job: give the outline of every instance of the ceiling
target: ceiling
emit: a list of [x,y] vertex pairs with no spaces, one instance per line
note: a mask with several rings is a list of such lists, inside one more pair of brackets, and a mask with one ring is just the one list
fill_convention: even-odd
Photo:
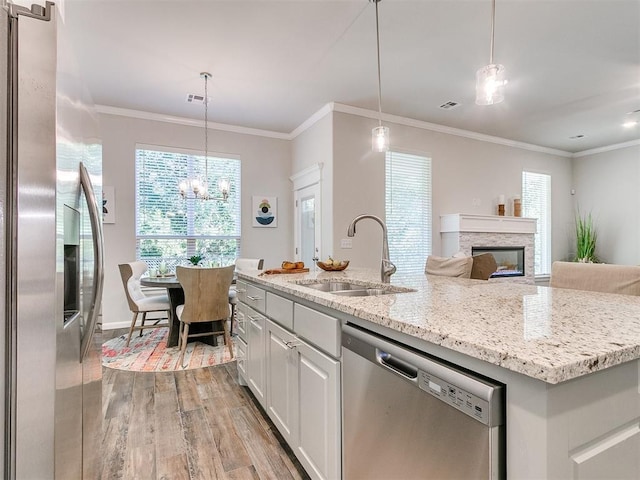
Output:
[[[195,119],[203,119],[203,105],[185,103],[188,93],[205,94],[200,71],[211,71],[209,121],[288,134],[326,104],[334,102],[377,111],[377,90],[374,4],[364,0],[217,1],[213,0],[65,0],[65,17],[75,45],[80,67],[96,104]],[[640,108],[640,0],[496,0],[495,48],[494,61],[505,65],[508,81],[504,103],[491,106],[475,106],[475,71],[489,62],[491,13],[491,0],[383,0],[379,4],[382,92],[382,109],[385,113],[570,152],[577,152],[640,139],[640,127],[622,128],[623,122],[640,119]],[[450,100],[460,105],[447,111],[438,107]]]

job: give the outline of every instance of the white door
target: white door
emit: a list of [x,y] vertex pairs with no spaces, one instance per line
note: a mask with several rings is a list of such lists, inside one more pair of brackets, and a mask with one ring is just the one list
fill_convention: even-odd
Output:
[[295,191],[295,257],[296,261],[303,261],[307,267],[314,265],[315,261],[320,258],[321,246],[321,226],[320,203],[320,184],[317,183]]

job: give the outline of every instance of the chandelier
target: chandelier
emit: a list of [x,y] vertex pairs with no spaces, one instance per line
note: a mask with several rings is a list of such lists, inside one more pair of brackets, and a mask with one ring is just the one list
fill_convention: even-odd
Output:
[[206,200],[215,199],[227,202],[230,188],[230,183],[228,179],[220,178],[218,184],[219,197],[211,197],[209,190],[208,159],[208,103],[209,99],[208,94],[208,80],[213,76],[207,72],[201,72],[200,77],[204,79],[205,88],[204,101],[204,121],[205,143],[205,151],[204,155],[205,163],[205,170],[203,179],[197,176],[184,179],[179,182],[179,192],[182,199],[191,198]]

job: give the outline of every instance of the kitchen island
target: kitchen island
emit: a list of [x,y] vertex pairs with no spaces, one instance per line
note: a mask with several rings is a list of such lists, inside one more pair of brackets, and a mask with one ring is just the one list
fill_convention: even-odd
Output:
[[308,288],[305,284],[332,279],[350,280],[373,286],[379,286],[378,272],[350,268],[343,272],[314,272],[296,275],[260,275],[256,272],[240,273],[239,277],[253,285],[334,317],[343,322],[350,322],[421,351],[506,384],[507,473],[510,478],[640,478],[640,298],[517,284],[497,283],[421,275],[412,277],[393,276],[392,285],[413,290],[392,294],[358,297],[341,296]]

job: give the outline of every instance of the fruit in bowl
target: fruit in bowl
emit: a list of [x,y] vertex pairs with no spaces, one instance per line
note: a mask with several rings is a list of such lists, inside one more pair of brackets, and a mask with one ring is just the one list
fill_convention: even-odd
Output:
[[349,260],[344,261],[336,260],[330,257],[324,262],[318,260],[317,264],[322,270],[329,271],[340,271],[346,269],[349,263]]

